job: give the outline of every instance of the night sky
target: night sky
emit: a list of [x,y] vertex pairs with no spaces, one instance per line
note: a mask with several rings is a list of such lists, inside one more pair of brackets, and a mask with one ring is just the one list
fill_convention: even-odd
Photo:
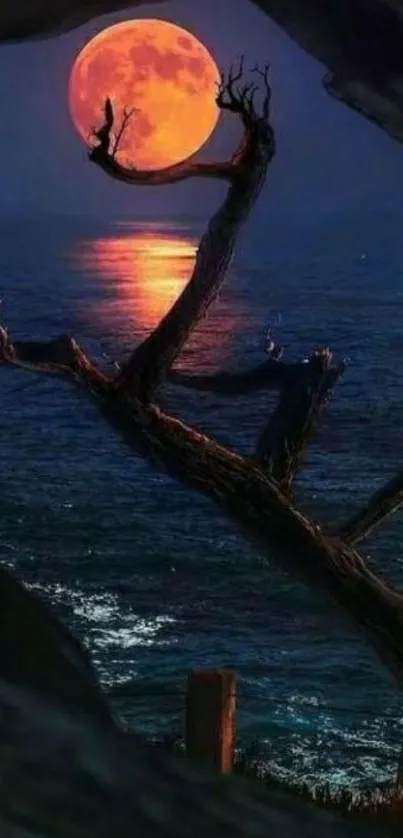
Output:
[[[49,213],[66,214],[156,216],[203,214],[212,210],[224,186],[215,183],[193,182],[155,189],[125,186],[108,180],[105,174],[87,161],[85,149],[76,135],[67,112],[66,97],[67,82],[72,61],[84,42],[107,25],[133,17],[157,17],[166,19],[188,28],[206,44],[221,67],[244,52],[250,65],[270,59],[273,69],[273,120],[277,135],[278,153],[258,208],[260,213],[272,211],[280,215],[332,214],[345,211],[399,210],[403,203],[403,148],[379,129],[328,96],[321,87],[323,68],[294,45],[266,16],[245,0],[204,0],[201,4],[186,0],[173,0],[164,4],[149,5],[99,19],[66,35],[46,41],[0,47],[0,105],[2,114],[0,215]],[[230,120],[221,126],[208,151],[208,156],[221,157],[232,150],[238,136],[238,126]]]

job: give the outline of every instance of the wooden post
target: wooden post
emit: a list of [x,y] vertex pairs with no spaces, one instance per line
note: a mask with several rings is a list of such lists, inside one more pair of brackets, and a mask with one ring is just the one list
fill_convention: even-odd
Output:
[[189,673],[188,680],[186,714],[186,752],[191,758],[214,767],[221,773],[231,773],[233,765],[235,743],[236,699],[236,676],[233,671],[222,669],[212,670],[195,670]]

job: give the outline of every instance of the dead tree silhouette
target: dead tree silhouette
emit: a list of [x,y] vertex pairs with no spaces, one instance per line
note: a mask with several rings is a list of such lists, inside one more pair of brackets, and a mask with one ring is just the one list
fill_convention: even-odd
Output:
[[[270,119],[270,88],[268,67],[253,70],[263,84],[263,100],[259,108],[255,83],[243,81],[243,61],[223,76],[216,100],[221,109],[237,115],[243,126],[242,141],[230,160],[219,163],[186,162],[162,171],[145,172],[122,168],[108,140],[113,124],[108,113],[100,144],[89,152],[90,159],[112,177],[132,185],[160,185],[194,177],[215,177],[229,182],[227,195],[202,236],[190,282],[160,323],[113,375],[98,368],[69,335],[48,342],[14,341],[4,327],[0,327],[0,362],[14,367],[64,378],[79,387],[95,404],[133,452],[165,470],[189,488],[209,496],[261,552],[310,587],[331,598],[372,647],[401,687],[403,683],[403,597],[378,579],[352,545],[403,503],[401,473],[336,533],[306,517],[293,501],[293,483],[302,464],[305,447],[344,367],[334,363],[327,347],[314,351],[308,363],[286,363],[278,356],[244,374],[221,372],[211,376],[183,376],[172,367],[195,326],[212,305],[224,281],[238,233],[259,196],[276,149]],[[271,813],[251,795],[244,799],[234,786],[212,780],[141,748],[135,737],[125,737],[108,723],[76,711],[53,686],[43,692],[30,682],[17,682],[6,674],[0,682],[0,710],[11,723],[0,734],[0,765],[10,766],[0,809],[8,836],[32,835],[35,827],[44,836],[82,836],[90,820],[94,836],[124,835],[182,836],[202,834],[260,836],[273,827],[289,835],[348,835],[348,827],[338,819],[321,823],[300,810],[287,819],[278,798]],[[158,391],[168,378],[177,385],[223,393],[253,393],[257,388],[279,390],[278,405],[266,426],[258,432],[256,449],[246,458],[157,407]],[[45,811],[34,767],[40,753],[47,783],[53,777],[60,804],[56,830]],[[62,823],[60,812],[66,814],[72,786],[79,814]],[[68,753],[78,769],[69,776],[66,791],[58,779],[66,781]],[[114,804],[113,829],[105,813],[105,799]],[[241,808],[230,814],[237,793]],[[360,825],[354,825],[354,835],[360,834]]]
[[[223,79],[216,98],[221,109],[236,114],[243,124],[243,137],[231,160],[215,163],[185,162],[162,171],[138,171],[122,167],[103,136],[102,143],[89,151],[89,157],[111,177],[133,185],[161,185],[192,177],[222,178],[229,183],[227,195],[201,238],[193,271],[188,284],[162,321],[113,375],[98,368],[71,337],[63,336],[49,342],[13,341],[3,326],[0,333],[0,361],[5,364],[63,377],[84,389],[131,449],[173,475],[185,485],[211,497],[260,550],[306,584],[330,597],[372,646],[399,684],[403,683],[403,596],[390,588],[373,573],[352,545],[403,503],[403,477],[400,473],[371,498],[366,508],[340,527],[340,534],[329,532],[326,522],[309,520],[293,502],[292,485],[303,461],[305,447],[345,365],[334,365],[328,348],[315,350],[308,363],[289,363],[271,358],[256,369],[241,374],[221,372],[211,376],[186,376],[174,370],[173,365],[196,324],[206,314],[222,286],[239,231],[259,195],[275,150],[274,133],[270,123],[270,89],[267,66],[258,77],[263,79],[264,95],[261,109],[256,108],[256,85],[243,81],[243,61]],[[158,390],[168,378],[178,385],[224,393],[250,393],[261,387],[279,390],[278,406],[259,435],[256,450],[248,457],[241,456],[160,409],[155,402]],[[108,111],[106,123],[110,132],[113,126]]]

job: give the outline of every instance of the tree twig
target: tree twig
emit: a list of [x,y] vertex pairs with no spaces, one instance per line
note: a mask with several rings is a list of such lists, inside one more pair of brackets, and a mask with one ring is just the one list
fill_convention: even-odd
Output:
[[271,64],[267,63],[262,70],[257,64],[251,71],[263,78],[265,94],[263,104],[262,110],[263,114],[263,118],[267,120],[269,118],[272,92],[270,83],[269,78],[270,69],[270,65]]
[[112,158],[115,158],[121,141],[123,137],[128,124],[132,116],[138,109],[133,107],[129,109],[125,106],[123,113],[123,117],[121,126],[119,131],[116,137],[114,145],[112,152]]
[[[403,686],[403,597],[371,572],[360,555],[337,537],[326,535],[322,528],[302,514],[281,489],[276,481],[269,478],[254,460],[243,457],[162,411],[154,405],[145,403],[134,395],[131,389],[118,388],[94,367],[72,339],[71,380],[82,384],[103,415],[119,433],[130,448],[179,480],[185,485],[211,498],[236,524],[241,531],[272,561],[278,562],[283,569],[313,589],[319,590],[335,602],[354,626],[367,640],[396,679],[398,685]],[[40,361],[36,361],[38,350],[37,345],[32,359],[24,343],[24,361],[21,365],[47,372],[49,364],[63,376],[66,368],[65,348],[55,340],[41,346]],[[0,361],[20,366],[17,350],[9,339]],[[61,351],[60,364],[57,354],[58,344]]]
[[372,496],[364,507],[352,516],[341,528],[339,533],[345,542],[351,545],[355,545],[361,541],[367,536],[382,522],[390,515],[396,512],[403,504],[403,473],[401,470],[389,481],[377,491]]

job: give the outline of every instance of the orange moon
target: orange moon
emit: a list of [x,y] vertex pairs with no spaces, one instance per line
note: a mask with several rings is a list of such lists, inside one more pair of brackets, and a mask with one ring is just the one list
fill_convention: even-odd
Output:
[[190,32],[167,21],[155,19],[139,19],[120,23],[103,30],[85,45],[75,59],[69,79],[68,100],[70,115],[79,134],[87,144],[92,128],[102,125],[104,104],[107,96],[111,98],[115,116],[114,133],[118,132],[123,116],[124,108],[137,108],[126,127],[116,157],[122,165],[145,170],[157,170],[183,161],[200,149],[215,128],[220,113],[215,101],[219,72],[214,60],[205,46]]

